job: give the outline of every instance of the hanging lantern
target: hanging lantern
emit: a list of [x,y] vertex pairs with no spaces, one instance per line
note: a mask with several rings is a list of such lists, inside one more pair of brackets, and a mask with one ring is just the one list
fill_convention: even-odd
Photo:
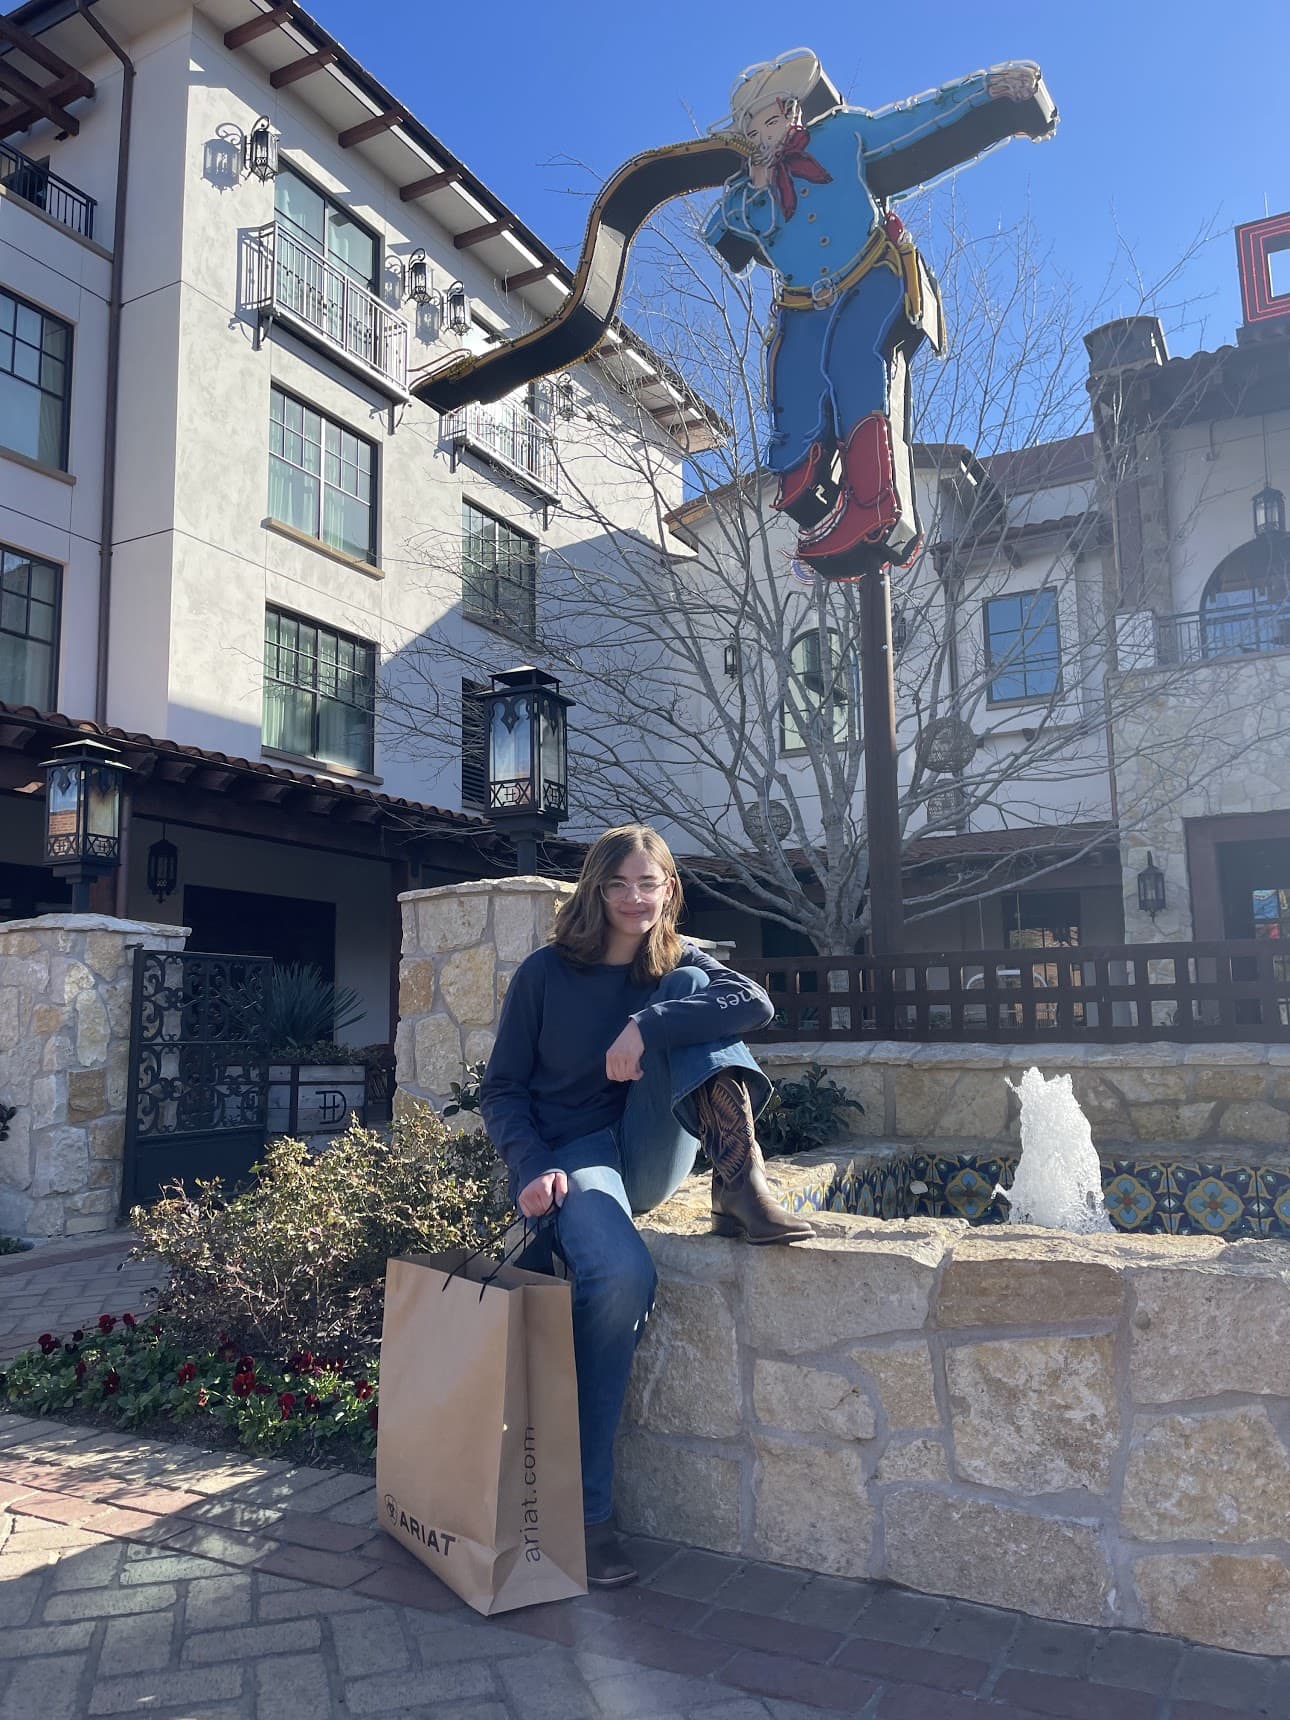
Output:
[[454,281],[447,290],[446,299],[446,314],[449,328],[458,335],[465,335],[469,330],[471,321],[469,296],[462,281]]
[[68,878],[73,884],[73,911],[88,912],[90,883],[96,878],[114,870],[119,865],[122,810],[122,783],[127,770],[114,749],[86,738],[55,749],[55,754],[42,765],[46,778],[45,857],[56,875]]
[[1165,874],[1154,862],[1153,854],[1149,851],[1146,866],[1137,874],[1138,902],[1140,910],[1149,914],[1153,920],[1166,906]]
[[903,652],[908,642],[909,627],[906,612],[902,607],[897,606],[892,609],[891,623],[893,651],[898,655]]
[[433,286],[430,269],[424,249],[419,249],[412,253],[407,262],[405,279],[407,299],[420,305],[429,305],[437,295]]
[[737,679],[741,671],[741,657],[739,641],[737,636],[733,636],[727,642],[724,648],[724,669],[726,676],[732,679]]
[[149,892],[162,904],[174,891],[177,885],[179,853],[177,847],[166,838],[164,823],[162,838],[150,846],[147,856],[147,884]]
[[1259,537],[1285,533],[1286,528],[1286,517],[1285,498],[1281,491],[1267,483],[1253,498],[1254,536]]
[[260,115],[251,130],[243,136],[243,170],[245,174],[266,182],[274,178],[278,170],[278,155],[280,135],[272,125],[267,115]]
[[558,417],[565,421],[570,421],[575,417],[576,401],[575,387],[571,376],[565,372],[556,380],[554,387]]
[[531,872],[536,866],[536,839],[551,834],[568,817],[567,710],[574,702],[560,692],[557,678],[528,665],[492,675],[493,688],[483,695],[488,738],[488,806],[493,823],[515,839],[518,871]]

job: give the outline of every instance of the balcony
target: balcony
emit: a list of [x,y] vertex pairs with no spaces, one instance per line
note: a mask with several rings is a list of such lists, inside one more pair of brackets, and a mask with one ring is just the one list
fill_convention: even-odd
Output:
[[553,431],[529,411],[513,402],[504,401],[486,405],[472,405],[460,408],[445,416],[444,434],[453,451],[454,467],[459,450],[468,450],[535,491],[552,504],[559,501],[557,444]]
[[1168,667],[1290,651],[1290,603],[1251,603],[1227,612],[1219,610],[1154,617],[1154,667]]
[[328,351],[399,400],[407,398],[408,327],[403,318],[367,289],[274,223],[254,231],[247,238],[243,270],[245,308],[257,311],[262,319],[275,319]]
[[51,171],[46,163],[35,161],[8,143],[0,143],[0,183],[7,191],[40,209],[54,221],[86,239],[92,239],[96,201]]

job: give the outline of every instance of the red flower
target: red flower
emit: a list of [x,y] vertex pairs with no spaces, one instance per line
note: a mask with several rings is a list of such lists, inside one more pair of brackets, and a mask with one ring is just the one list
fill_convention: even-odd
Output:
[[361,1379],[355,1383],[354,1391],[356,1399],[361,1401],[365,1400],[373,1395],[373,1388],[369,1382],[365,1379]]
[[294,1354],[289,1358],[288,1366],[291,1371],[301,1373],[309,1372],[314,1367],[314,1358],[311,1351],[306,1350]]
[[296,1395],[288,1390],[278,1394],[278,1401],[283,1421],[289,1419],[296,1402]]
[[86,1364],[82,1361],[78,1361],[75,1368],[75,1377],[78,1385],[82,1383],[85,1377],[87,1370]]
[[189,1361],[179,1367],[177,1375],[178,1383],[184,1385],[192,1381],[196,1374],[195,1364]]
[[368,1409],[368,1421],[373,1430],[376,1430],[378,1425],[378,1408],[375,1404]]
[[208,1402],[208,1394],[206,1388],[202,1387],[197,1393],[196,1402],[199,1407],[205,1407]]
[[48,1355],[58,1347],[57,1341],[52,1334],[46,1333],[39,1336],[38,1343],[43,1354]]
[[83,1329],[75,1329],[72,1335],[72,1341],[75,1343],[80,1343],[83,1339],[85,1335]]
[[108,1314],[102,1314],[98,1320],[98,1326],[100,1331],[105,1334],[109,1333],[114,1329],[116,1322],[115,1317]]
[[242,1355],[237,1362],[237,1372],[253,1372],[255,1367],[254,1358],[248,1355]]
[[120,1389],[120,1377],[116,1370],[110,1370],[104,1381],[103,1390],[103,1396],[115,1394]]
[[308,1411],[313,1412],[318,1410],[320,1401],[315,1393],[309,1392],[305,1396],[305,1406]]
[[127,1311],[122,1317],[122,1323],[128,1330],[134,1330],[137,1323],[133,1314]]
[[255,1385],[254,1389],[257,1395],[272,1395],[272,1387],[268,1384],[260,1382]]
[[250,1395],[256,1384],[254,1371],[239,1371],[233,1376],[232,1388],[235,1395],[244,1399]]
[[154,1336],[160,1336],[163,1328],[160,1323],[154,1323],[151,1325],[150,1330]]

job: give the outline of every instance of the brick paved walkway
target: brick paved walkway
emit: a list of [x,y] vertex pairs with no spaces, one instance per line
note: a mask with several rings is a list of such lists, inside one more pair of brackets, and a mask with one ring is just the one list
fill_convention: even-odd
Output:
[[44,1244],[22,1254],[0,1256],[0,1358],[8,1359],[31,1346],[44,1331],[62,1335],[106,1312],[141,1311],[157,1278],[156,1268],[147,1262],[131,1263],[125,1259],[134,1237],[124,1231],[96,1237]]
[[874,1584],[823,1578],[650,1541],[633,1543],[647,1579],[638,1587],[485,1620],[471,1612],[374,1526],[375,1490],[366,1476],[287,1466],[0,1414],[0,1720],[66,1720],[142,1713],[159,1720],[621,1720],[1184,1720],[1290,1716],[1290,1663],[1205,1650],[1157,1637],[1056,1625]]

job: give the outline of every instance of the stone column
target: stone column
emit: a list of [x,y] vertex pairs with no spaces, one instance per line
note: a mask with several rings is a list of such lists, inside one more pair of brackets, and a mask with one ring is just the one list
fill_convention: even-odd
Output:
[[185,945],[188,929],[93,915],[53,914],[0,925],[0,1102],[17,1108],[0,1151],[0,1232],[34,1238],[66,1237],[106,1230],[113,1226],[120,1199],[128,1067],[133,946],[179,951]]
[[396,1041],[398,1104],[417,1099],[438,1108],[451,1099],[451,1083],[462,1079],[463,1067],[486,1059],[493,1045],[499,1011],[511,976],[520,961],[549,940],[558,908],[572,893],[573,885],[530,875],[479,881],[405,893],[399,897],[403,919],[399,1017]]

